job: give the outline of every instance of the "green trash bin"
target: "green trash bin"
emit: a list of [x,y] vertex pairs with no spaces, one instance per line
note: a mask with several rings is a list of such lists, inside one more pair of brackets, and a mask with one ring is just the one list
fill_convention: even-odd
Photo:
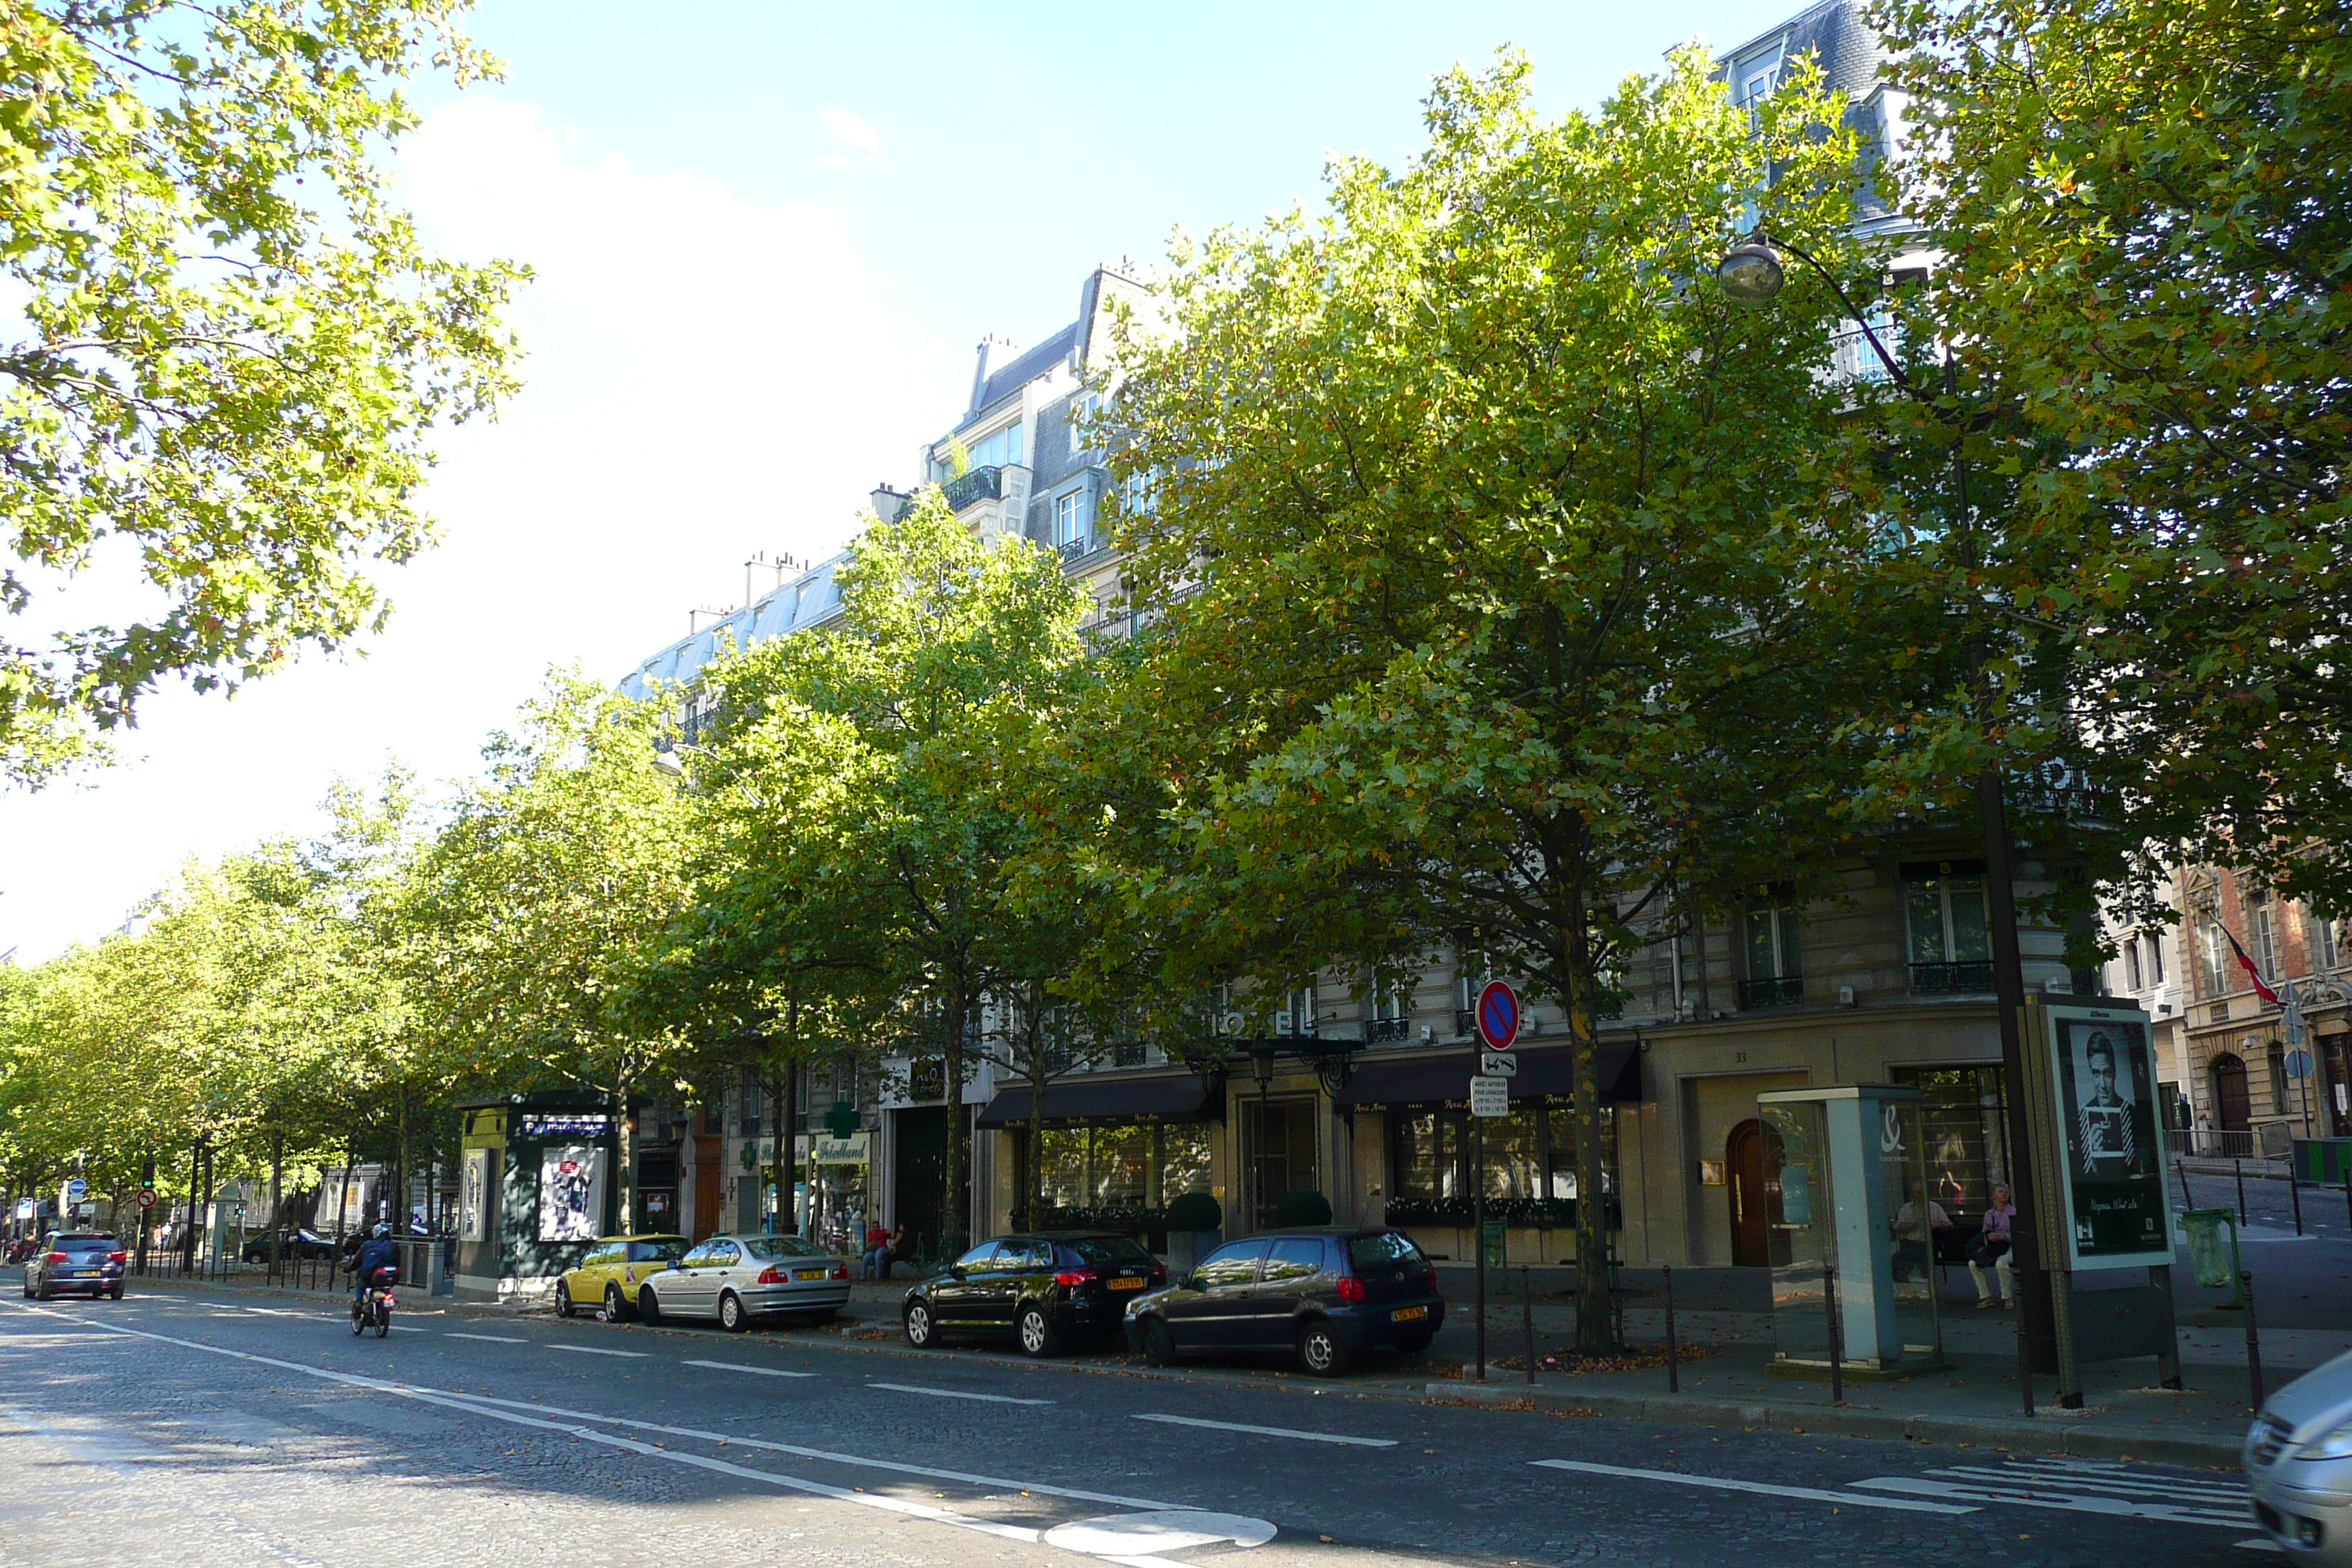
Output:
[[2186,1237],[2192,1272],[2197,1285],[2205,1289],[2239,1288],[2240,1275],[2236,1215],[2227,1207],[2187,1210],[2179,1217]]

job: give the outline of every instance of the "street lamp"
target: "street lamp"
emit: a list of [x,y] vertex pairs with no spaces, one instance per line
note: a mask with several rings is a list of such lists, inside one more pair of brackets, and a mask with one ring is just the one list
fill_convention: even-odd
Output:
[[[2025,1003],[2003,780],[1997,767],[1987,766],[1974,781],[1985,854],[1993,977],[2004,1079],[2004,1123],[2011,1161],[2010,1177],[2021,1232],[2014,1247],[2025,1332],[2052,1347],[2061,1371],[2061,1404],[2076,1408],[2083,1403],[2072,1364],[2070,1305],[2049,1285],[2035,1247],[2024,1245],[2042,1223],[2036,1202],[2032,1132],[2024,1101],[2027,1083],[2021,1019]],[[1970,541],[1968,460],[1959,436],[1955,364],[1946,355],[1944,397],[1940,402],[1906,374],[1832,271],[1806,249],[1758,232],[1755,237],[1728,250],[1717,264],[1717,278],[1727,297],[1742,305],[1761,306],[1776,299],[1786,280],[1780,252],[1796,257],[1821,277],[1888,373],[1892,384],[1954,431],[1954,497],[1960,536]],[[1981,678],[1985,654],[1980,640],[1971,636],[1968,651],[1972,678]],[[2031,1412],[2031,1386],[2023,1391]]]

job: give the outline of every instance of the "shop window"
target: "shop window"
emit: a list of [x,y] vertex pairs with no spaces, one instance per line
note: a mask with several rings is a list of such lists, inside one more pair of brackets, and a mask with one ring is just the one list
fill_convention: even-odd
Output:
[[1955,1068],[1895,1068],[1890,1075],[1894,1081],[1920,1089],[1922,1126],[1934,1198],[1959,1224],[1972,1224],[1989,1204],[1992,1186],[2009,1183],[2001,1072],[1996,1066]]
[[1087,1163],[1090,1129],[1043,1129],[1039,1142],[1041,1181],[1034,1185],[1045,1203],[1056,1207],[1076,1207],[1085,1201],[1087,1186]]
[[1089,1163],[1091,1203],[1097,1207],[1144,1207],[1149,1200],[1149,1171],[1154,1129],[1148,1125],[1095,1128]]
[[[1529,1108],[1485,1122],[1485,1194],[1492,1216],[1518,1224],[1560,1226],[1572,1223],[1572,1203],[1577,1195],[1575,1118],[1570,1107]],[[1389,1119],[1391,1184],[1389,1219],[1397,1224],[1467,1224],[1470,1216],[1470,1173],[1473,1168],[1473,1128],[1465,1110],[1393,1112]],[[1616,1193],[1615,1108],[1603,1106],[1601,1112],[1604,1193]],[[1622,1222],[1612,1204],[1612,1226]]]
[[1205,1124],[1188,1123],[1162,1126],[1160,1130],[1162,1146],[1158,1197],[1162,1207],[1180,1194],[1212,1191],[1213,1130]]

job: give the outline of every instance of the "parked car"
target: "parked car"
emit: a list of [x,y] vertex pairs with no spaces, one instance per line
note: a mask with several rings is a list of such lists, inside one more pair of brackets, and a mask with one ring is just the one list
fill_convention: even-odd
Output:
[[22,1290],[24,1297],[47,1300],[63,1293],[88,1293],[93,1300],[105,1295],[120,1300],[124,1293],[124,1267],[128,1256],[111,1232],[49,1234],[41,1248],[29,1254],[24,1266]]
[[1126,1309],[1124,1327],[1129,1344],[1158,1366],[1190,1354],[1290,1351],[1310,1374],[1336,1376],[1357,1352],[1383,1346],[1406,1354],[1424,1351],[1443,1323],[1444,1308],[1433,1263],[1402,1232],[1376,1227],[1286,1230],[1230,1243],[1213,1251],[1187,1279],[1162,1291],[1139,1298]]
[[2291,1557],[2314,1564],[2352,1565],[2352,1352],[2330,1361],[2271,1395],[2249,1433],[2242,1452],[2255,1517],[2264,1533]]
[[819,1320],[832,1317],[848,1300],[851,1286],[851,1261],[793,1235],[717,1235],[692,1247],[672,1267],[638,1285],[637,1315],[648,1323],[667,1318],[713,1319],[730,1331],[741,1331],[761,1318],[800,1317]]
[[559,1278],[555,1293],[558,1314],[568,1318],[583,1310],[592,1310],[601,1302],[608,1321],[620,1321],[635,1309],[640,1283],[654,1274],[671,1268],[692,1245],[686,1237],[666,1233],[599,1237],[575,1267]]
[[1052,1356],[1067,1342],[1115,1334],[1125,1302],[1134,1294],[1164,1286],[1167,1271],[1139,1241],[1117,1233],[1058,1232],[993,1238],[971,1249],[945,1269],[910,1288],[901,1302],[906,1340],[916,1348],[928,1348],[946,1336],[1012,1337],[1029,1356]]
[[[281,1248],[278,1255],[281,1260],[334,1259],[338,1254],[338,1244],[306,1228],[295,1227],[278,1233]],[[239,1252],[242,1260],[247,1263],[266,1263],[270,1261],[272,1233],[266,1232],[248,1238]]]

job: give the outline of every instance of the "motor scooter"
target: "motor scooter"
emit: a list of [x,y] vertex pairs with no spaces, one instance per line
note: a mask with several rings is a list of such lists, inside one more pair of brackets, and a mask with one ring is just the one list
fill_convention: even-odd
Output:
[[387,1337],[395,1303],[394,1290],[397,1279],[397,1268],[390,1267],[380,1267],[371,1272],[365,1290],[352,1304],[351,1310],[352,1332],[357,1337],[372,1327],[377,1338]]

